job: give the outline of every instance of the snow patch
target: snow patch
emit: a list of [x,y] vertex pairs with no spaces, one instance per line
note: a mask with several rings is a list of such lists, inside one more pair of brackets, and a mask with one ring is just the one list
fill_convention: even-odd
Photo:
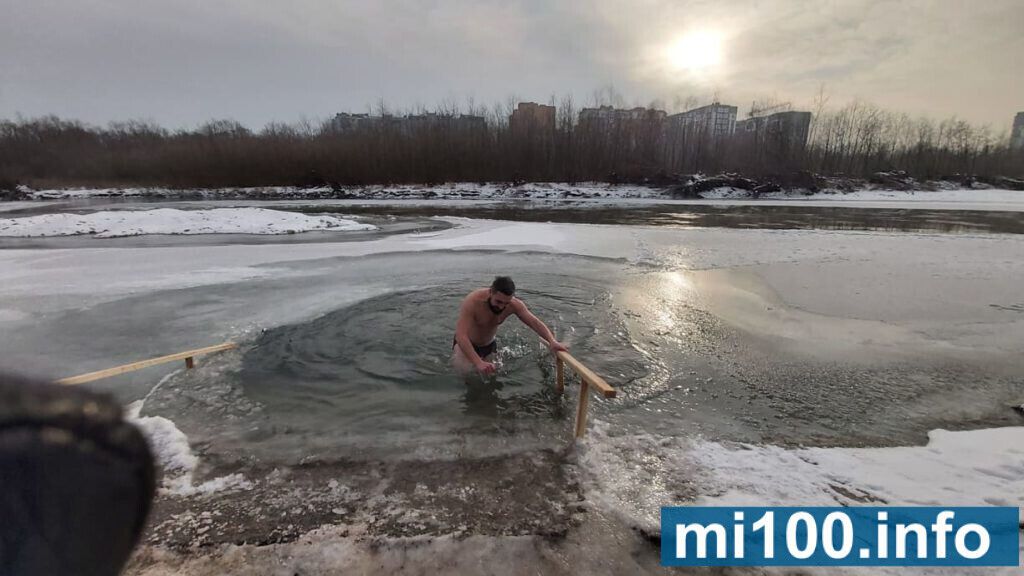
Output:
[[792,449],[769,445],[730,444],[678,437],[668,438],[648,434],[610,435],[607,425],[598,422],[590,433],[580,460],[590,485],[588,498],[637,527],[655,534],[660,530],[660,506],[676,505],[739,506],[829,506],[880,505],[909,506],[1019,506],[1024,500],[1024,426],[959,432],[932,430],[927,445],[883,448],[814,448]]
[[331,215],[319,215],[313,216],[291,212],[258,208],[220,208],[204,210],[186,210],[161,208],[152,210],[130,211],[103,211],[87,214],[60,213],[0,219],[0,236],[30,237],[93,234],[97,239],[152,234],[285,234],[319,230],[342,231],[375,230],[375,226]]
[[700,193],[700,197],[704,199],[750,199],[750,191],[738,188],[730,187],[720,187]]
[[[304,188],[290,187],[259,187],[202,189],[131,188],[24,190],[33,200],[69,200],[103,197],[130,197],[253,200],[316,200],[331,199],[384,200],[573,200],[639,200],[666,201],[672,199],[667,186],[616,184],[597,182],[563,183],[559,182],[539,182],[514,185],[509,183],[474,183],[470,182],[435,185],[385,185]],[[1024,191],[991,188],[980,185],[965,187],[958,182],[940,181],[930,183],[936,190],[894,190],[865,182],[859,190],[847,191],[836,188],[826,188],[814,193],[802,188],[762,193],[755,199],[750,191],[731,187],[721,187],[699,193],[703,199],[739,200],[822,200],[888,202],[898,201],[956,203],[1024,204]],[[707,178],[698,174],[693,182]]]
[[147,438],[155,458],[161,470],[163,479],[160,490],[164,493],[180,496],[205,495],[220,491],[234,489],[251,489],[253,484],[240,474],[233,474],[212,479],[200,484],[194,484],[194,475],[199,463],[198,457],[192,452],[186,435],[169,419],[158,416],[140,416],[145,400],[140,400],[128,405],[126,419],[138,427]]
[[26,190],[35,200],[58,199],[80,199],[100,197],[149,197],[172,198],[196,197],[210,199],[224,198],[303,199],[349,197],[365,199],[440,198],[459,199],[582,198],[642,198],[662,196],[663,190],[653,186],[591,182],[571,183],[544,182],[513,184],[505,182],[485,183],[460,182],[437,185],[386,185],[299,188],[295,187],[259,187],[196,189],[130,188]]

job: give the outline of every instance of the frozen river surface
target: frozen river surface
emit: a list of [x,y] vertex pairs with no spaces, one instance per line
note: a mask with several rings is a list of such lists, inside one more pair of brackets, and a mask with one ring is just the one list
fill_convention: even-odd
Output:
[[[701,228],[683,229],[650,221],[624,225],[429,217],[422,210],[390,220],[376,214],[377,232],[314,232],[317,241],[209,236],[124,239],[64,238],[46,242],[0,239],[0,366],[56,378],[232,339],[240,349],[199,360],[192,372],[167,365],[94,384],[123,401],[154,440],[164,466],[163,487],[145,546],[132,564],[133,573],[281,573],[327,573],[338,570],[478,570],[485,549],[511,572],[658,572],[657,549],[642,536],[656,531],[659,506],[684,503],[803,504],[1020,504],[1024,497],[1024,435],[1015,406],[1024,402],[1024,236],[1014,234]],[[501,369],[493,381],[462,381],[447,367],[459,299],[497,274],[515,277],[522,298],[582,360],[620,390],[618,399],[592,403],[589,438],[573,448],[570,435],[576,390],[554,394],[552,360],[527,330],[511,319],[499,334]]]

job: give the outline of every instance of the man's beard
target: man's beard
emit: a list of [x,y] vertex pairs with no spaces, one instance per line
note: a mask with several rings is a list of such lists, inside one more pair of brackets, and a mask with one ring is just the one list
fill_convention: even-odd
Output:
[[505,310],[502,308],[498,308],[495,306],[489,301],[488,300],[488,305],[493,314],[498,315],[499,315]]

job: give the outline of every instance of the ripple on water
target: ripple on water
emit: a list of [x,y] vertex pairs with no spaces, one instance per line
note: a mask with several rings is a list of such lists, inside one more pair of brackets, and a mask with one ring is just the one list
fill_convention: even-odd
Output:
[[[263,333],[242,359],[239,376],[246,395],[262,405],[267,415],[295,430],[340,436],[409,433],[493,426],[528,427],[535,431],[550,429],[552,436],[560,435],[571,415],[566,400],[555,395],[553,361],[534,333],[512,318],[498,332],[500,371],[495,379],[460,378],[449,367],[454,326],[460,302],[473,286],[463,283],[451,283],[428,289],[382,295],[327,314],[308,322],[278,327]],[[630,344],[628,334],[611,308],[611,297],[605,286],[580,278],[547,274],[521,278],[532,289],[520,291],[520,298],[572,346],[587,350],[596,367],[611,366],[635,379],[645,374],[640,355]]]

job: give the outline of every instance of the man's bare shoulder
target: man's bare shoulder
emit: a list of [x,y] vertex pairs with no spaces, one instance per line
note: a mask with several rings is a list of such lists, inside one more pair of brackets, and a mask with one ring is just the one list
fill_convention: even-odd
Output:
[[517,297],[513,297],[508,306],[518,315],[524,313],[528,311],[526,304],[522,300]]
[[482,289],[477,289],[472,291],[462,300],[462,308],[472,308],[487,299],[488,289],[484,288]]
[[489,288],[480,288],[472,291],[468,294],[464,300],[465,302],[474,301],[479,301],[486,300],[489,294]]

